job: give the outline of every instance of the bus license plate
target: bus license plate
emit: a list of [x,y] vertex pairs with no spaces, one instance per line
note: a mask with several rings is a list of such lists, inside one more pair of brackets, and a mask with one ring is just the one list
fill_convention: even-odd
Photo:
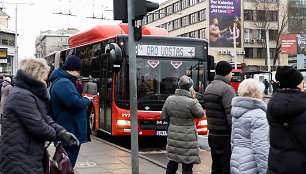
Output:
[[157,131],[156,130],[155,135],[160,136],[167,136],[167,132],[165,131]]

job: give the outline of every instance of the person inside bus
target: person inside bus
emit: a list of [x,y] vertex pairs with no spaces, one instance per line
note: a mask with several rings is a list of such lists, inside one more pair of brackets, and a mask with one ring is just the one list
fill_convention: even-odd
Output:
[[162,120],[169,123],[168,131],[167,144],[166,148],[167,150],[167,157],[169,160],[167,167],[166,174],[175,174],[178,168],[178,163],[182,163],[182,174],[192,174],[193,164],[197,164],[201,163],[200,152],[198,141],[198,136],[196,127],[195,123],[195,119],[200,119],[204,117],[204,111],[199,101],[195,98],[196,94],[193,85],[193,80],[185,75],[180,78],[178,85],[178,89],[176,89],[175,94],[168,97],[166,100],[161,113]]
[[[50,91],[51,95],[51,108],[55,118],[53,118],[55,121],[77,137],[81,144],[90,141],[89,137],[87,133],[87,123],[86,106],[90,106],[90,101],[93,97],[82,97],[78,91],[74,84],[79,76],[82,66],[78,57],[74,55],[67,56],[67,58],[63,66],[53,71],[50,76],[50,80],[53,84]],[[80,149],[80,145],[78,146],[69,147],[67,144],[63,144],[63,146],[66,151],[67,152],[72,165],[74,168]]]
[[56,139],[66,143],[66,144],[71,146],[78,145],[79,143],[76,137],[72,134],[68,132],[61,126],[53,121],[47,114],[46,109],[49,98],[48,91],[46,85],[46,80],[50,69],[45,59],[28,59],[22,69],[18,70],[14,78],[14,85],[9,95],[4,109],[0,143],[0,174],[43,174],[43,159],[45,141],[52,141]]
[[95,95],[97,94],[97,86],[96,82],[95,84],[91,75],[89,75],[88,80],[88,82],[84,85],[83,92],[84,94],[88,94]]
[[142,97],[146,95],[148,91],[149,92],[150,91],[148,83],[145,82],[144,77],[145,76],[141,76],[140,84],[139,84],[137,88],[139,98],[140,97]]

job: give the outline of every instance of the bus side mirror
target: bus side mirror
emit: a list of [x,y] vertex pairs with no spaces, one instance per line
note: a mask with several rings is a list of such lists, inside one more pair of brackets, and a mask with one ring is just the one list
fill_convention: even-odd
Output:
[[109,44],[108,44],[105,49],[105,52],[110,54],[110,57],[112,61],[113,66],[113,70],[116,72],[117,72],[121,69],[120,68],[122,61],[122,53],[121,48],[117,45],[119,44],[113,43]]
[[210,55],[208,55],[207,66],[208,64],[207,68],[208,66],[208,79],[209,81],[213,81],[215,76],[215,71],[214,60],[214,56]]

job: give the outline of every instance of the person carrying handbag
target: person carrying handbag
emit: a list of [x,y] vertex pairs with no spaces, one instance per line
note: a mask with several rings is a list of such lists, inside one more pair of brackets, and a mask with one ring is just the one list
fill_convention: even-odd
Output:
[[268,174],[306,174],[306,153],[305,149],[306,145],[306,104],[306,95],[304,91],[304,82],[302,74],[297,70],[288,66],[278,67],[275,77],[280,84],[280,88],[272,96],[268,104],[267,113],[267,117],[270,129],[270,149],[268,161]]
[[61,126],[54,122],[47,114],[46,108],[49,98],[49,96],[46,85],[46,81],[50,68],[47,64],[46,60],[42,59],[29,59],[23,68],[19,70],[14,78],[14,85],[8,97],[6,104],[4,108],[2,124],[2,134],[0,142],[0,174],[14,174],[18,173],[35,174],[39,174],[44,173],[43,166],[44,146],[46,141],[53,141],[56,139],[66,143],[71,146],[75,146],[79,145],[78,139],[72,134],[68,132]]

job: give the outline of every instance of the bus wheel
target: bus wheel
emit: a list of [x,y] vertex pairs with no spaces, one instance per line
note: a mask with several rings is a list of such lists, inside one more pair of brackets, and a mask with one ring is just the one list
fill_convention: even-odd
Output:
[[90,114],[89,120],[89,124],[91,132],[91,135],[96,136],[97,136],[97,131],[95,127],[95,110],[96,109],[92,108]]

